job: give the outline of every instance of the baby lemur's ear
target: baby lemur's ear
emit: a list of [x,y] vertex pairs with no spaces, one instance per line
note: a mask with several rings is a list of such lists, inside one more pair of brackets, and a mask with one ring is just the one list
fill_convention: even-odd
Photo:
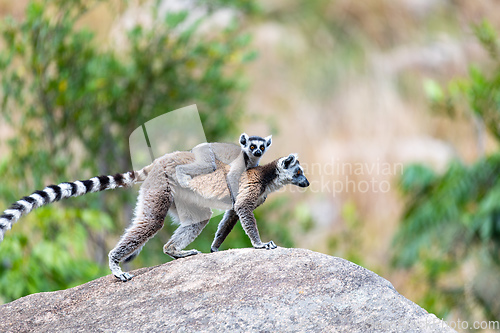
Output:
[[295,165],[297,160],[297,154],[290,154],[289,156],[281,158],[280,161],[284,169],[288,169],[291,166]]
[[242,133],[240,137],[240,143],[243,147],[247,147],[246,146],[248,143],[249,136],[246,133]]
[[266,143],[266,148],[270,147],[272,143],[272,135],[270,135],[264,138]]

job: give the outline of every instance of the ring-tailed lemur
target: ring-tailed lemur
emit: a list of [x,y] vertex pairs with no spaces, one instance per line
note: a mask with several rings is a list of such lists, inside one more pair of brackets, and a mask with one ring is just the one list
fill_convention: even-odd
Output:
[[235,197],[238,192],[239,181],[243,172],[258,165],[260,160],[263,155],[272,144],[272,135],[263,138],[258,136],[249,136],[245,133],[242,133],[239,140],[241,148],[237,150],[235,145],[226,143],[203,143],[198,145],[191,150],[195,157],[195,162],[187,165],[180,165],[176,167],[176,173],[179,184],[185,188],[189,188],[189,182],[193,177],[204,174],[208,174],[215,171],[217,167],[216,161],[218,160],[224,164],[230,164],[230,170],[227,175],[227,181],[233,205],[235,202]]
[[139,193],[134,219],[130,227],[126,230],[113,250],[109,254],[109,265],[113,274],[122,281],[130,280],[133,275],[122,271],[119,265],[122,261],[131,259],[139,253],[143,245],[163,227],[164,220],[168,212],[181,223],[164,247],[164,252],[175,259],[200,253],[196,250],[182,250],[197,237],[212,215],[211,208],[227,209],[212,246],[212,251],[217,250],[236,222],[235,216],[238,216],[254,247],[271,249],[277,246],[272,242],[262,243],[259,235],[253,210],[264,202],[268,194],[288,184],[304,187],[310,186],[294,153],[267,164],[246,170],[241,177],[239,191],[233,209],[226,180],[230,167],[219,162],[217,170],[209,174],[197,176],[190,181],[189,188],[179,186],[176,176],[176,166],[193,163],[195,159],[194,154],[187,152],[176,152],[159,157],[150,165],[138,171],[133,171],[113,176],[99,176],[88,180],[49,186],[17,201],[0,216],[0,240],[2,240],[5,232],[23,215],[40,206],[65,198],[120,187],[129,187],[138,182],[143,181]]

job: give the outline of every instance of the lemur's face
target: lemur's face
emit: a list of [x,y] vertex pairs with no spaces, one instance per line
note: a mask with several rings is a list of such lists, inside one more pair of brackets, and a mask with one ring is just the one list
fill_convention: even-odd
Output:
[[310,184],[304,174],[303,169],[300,165],[296,154],[290,154],[289,156],[281,158],[278,162],[279,173],[279,177],[283,180],[284,183],[290,183],[297,186],[302,187],[308,187]]
[[249,153],[256,157],[261,157],[264,153],[266,148],[265,143],[263,140],[255,139],[257,140],[250,140],[248,145],[247,148],[248,153]]
[[270,146],[272,142],[272,135],[265,138],[260,137],[256,136],[252,136],[250,137],[244,133],[240,136],[240,142],[242,149],[246,151],[246,153],[255,157],[260,158]]

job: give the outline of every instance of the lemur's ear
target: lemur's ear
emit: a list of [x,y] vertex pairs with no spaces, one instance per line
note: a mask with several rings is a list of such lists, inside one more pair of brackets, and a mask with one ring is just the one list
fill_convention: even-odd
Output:
[[272,143],[272,135],[270,135],[264,138],[266,143],[266,148],[270,147]]
[[287,157],[284,157],[281,159],[283,166],[284,169],[288,169],[290,166],[295,165],[297,158],[297,154],[291,154]]
[[240,137],[240,144],[245,147],[246,147],[246,146],[248,142],[249,137],[246,133],[242,133]]

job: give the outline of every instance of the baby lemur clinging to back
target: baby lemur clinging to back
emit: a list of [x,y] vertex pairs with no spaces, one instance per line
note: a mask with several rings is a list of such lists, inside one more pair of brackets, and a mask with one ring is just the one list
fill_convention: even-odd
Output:
[[203,143],[198,145],[191,150],[195,157],[195,162],[185,165],[180,165],[176,167],[176,174],[179,184],[185,188],[189,188],[189,182],[193,177],[214,172],[217,168],[217,161],[231,166],[226,178],[231,198],[233,205],[235,202],[235,198],[238,192],[239,181],[243,172],[258,165],[260,160],[263,155],[272,144],[272,135],[263,138],[258,136],[249,136],[245,133],[242,133],[239,140],[241,148],[239,150],[234,144],[224,143]]
[[112,176],[101,176],[82,181],[68,182],[49,186],[17,201],[0,216],[0,242],[5,233],[20,217],[41,206],[61,199],[119,187],[129,187],[138,182],[143,182],[140,189],[133,221],[109,255],[109,266],[113,274],[123,282],[131,279],[132,275],[121,270],[120,263],[137,255],[144,244],[163,227],[165,216],[169,213],[181,224],[164,247],[164,252],[175,259],[200,253],[196,250],[182,251],[186,246],[194,240],[209,221],[212,214],[210,207],[227,210],[220,224],[211,249],[216,252],[239,218],[244,229],[255,248],[273,249],[277,246],[272,242],[262,243],[259,235],[253,210],[265,201],[268,194],[288,184],[304,187],[310,186],[294,153],[264,165],[246,170],[240,177],[239,189],[233,206],[226,180],[230,167],[218,161],[216,171],[194,177],[189,183],[189,188],[180,187],[176,175],[176,166],[192,164],[196,160],[192,152],[174,152],[158,158],[150,165],[140,170]]

